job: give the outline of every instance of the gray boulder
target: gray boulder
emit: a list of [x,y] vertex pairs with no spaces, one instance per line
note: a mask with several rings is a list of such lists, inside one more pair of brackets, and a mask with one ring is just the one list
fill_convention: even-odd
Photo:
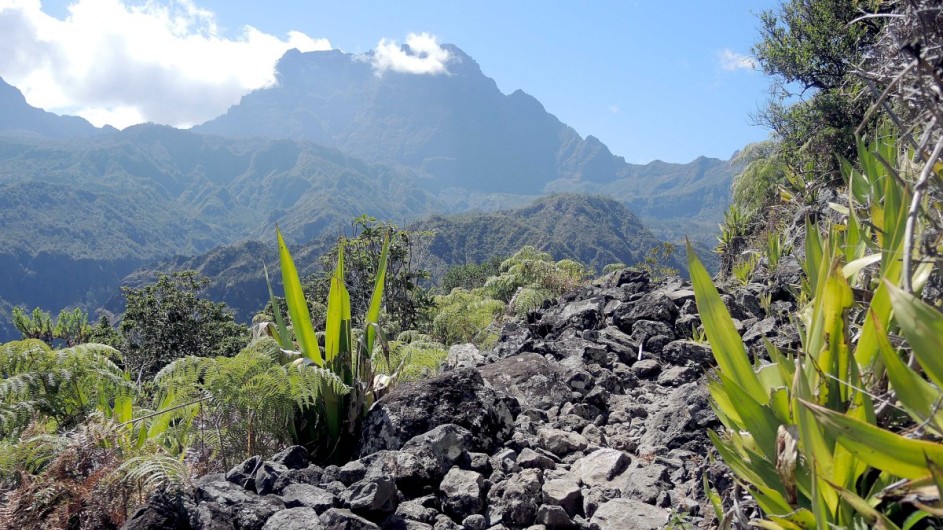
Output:
[[452,423],[467,429],[472,435],[472,448],[477,451],[489,452],[498,444],[509,438],[513,430],[513,421],[519,409],[516,400],[500,395],[486,383],[477,370],[468,368],[451,371],[428,380],[399,386],[373,406],[364,421],[362,434],[359,446],[359,454],[366,455],[385,449],[399,449],[411,438],[427,432],[440,425]]
[[297,507],[283,510],[275,513],[268,519],[261,530],[321,530],[324,528],[321,523],[315,510],[305,507]]
[[632,499],[619,498],[611,500],[599,506],[590,520],[591,527],[595,530],[659,530],[667,524],[669,518],[666,510]]
[[445,512],[460,521],[467,516],[481,512],[484,506],[484,477],[477,472],[462,470],[456,467],[451,469],[445,476],[440,485],[440,490],[442,498],[442,507]]

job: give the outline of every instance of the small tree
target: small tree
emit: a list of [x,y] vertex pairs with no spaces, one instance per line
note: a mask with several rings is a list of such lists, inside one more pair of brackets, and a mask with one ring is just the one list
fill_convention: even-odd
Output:
[[122,287],[126,302],[126,311],[119,327],[127,367],[139,378],[151,376],[164,366],[175,359],[187,356],[233,356],[248,342],[248,328],[235,322],[233,314],[223,303],[215,303],[199,296],[200,291],[208,282],[193,270],[159,275],[157,282],[140,288]]
[[322,259],[323,273],[310,275],[303,281],[303,288],[309,301],[314,310],[312,315],[319,324],[324,317],[325,305],[336,263],[340,244],[344,245],[344,264],[354,326],[362,326],[361,317],[366,313],[374,287],[373,280],[377,275],[384,238],[389,238],[389,250],[384,291],[384,303],[385,317],[382,323],[392,337],[402,331],[424,327],[428,323],[429,313],[434,304],[432,297],[420,283],[429,278],[428,272],[418,267],[416,256],[422,234],[401,229],[390,223],[378,223],[374,217],[362,216],[354,220],[355,237],[345,237]]

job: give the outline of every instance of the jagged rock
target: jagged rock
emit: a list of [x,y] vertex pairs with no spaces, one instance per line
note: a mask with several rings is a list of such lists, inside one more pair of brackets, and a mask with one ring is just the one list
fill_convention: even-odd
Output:
[[632,370],[639,378],[652,379],[660,373],[661,369],[661,365],[655,359],[643,359],[633,364],[631,368]]
[[708,344],[703,344],[688,340],[678,340],[670,343],[665,346],[662,351],[661,356],[664,361],[676,365],[681,365],[692,364],[696,366],[704,366],[713,361],[713,356]]
[[622,451],[608,448],[603,448],[581,458],[572,464],[570,473],[572,477],[587,486],[618,487],[615,483],[617,478],[625,472],[631,461],[630,457]]
[[543,428],[538,431],[538,442],[541,447],[560,457],[576,451],[583,451],[588,445],[587,440],[580,434],[573,432],[568,432],[557,429]]
[[[435,509],[424,505],[423,499],[417,499],[403,502],[398,505],[396,509],[395,514],[403,518],[428,524],[432,524],[439,512]],[[434,495],[428,497],[434,499]]]
[[593,516],[600,505],[607,503],[611,500],[620,498],[621,494],[620,490],[616,488],[611,488],[595,486],[584,492],[583,497],[583,512],[588,519]]
[[492,524],[496,524],[500,522],[517,527],[532,525],[542,498],[541,488],[542,484],[542,475],[540,470],[528,469],[515,474],[506,481],[493,487],[488,497],[489,503],[489,516]]
[[429,450],[438,462],[440,471],[444,473],[454,465],[458,463],[465,463],[468,459],[468,451],[474,446],[474,436],[466,428],[449,423],[437,427],[427,432],[412,438],[403,445],[403,451],[411,452]]
[[434,528],[431,525],[413,520],[404,518],[396,514],[393,514],[383,521],[381,525],[381,530],[431,530]]
[[236,530],[235,527],[234,515],[232,511],[232,507],[215,502],[200,502],[197,507],[194,519],[196,528],[200,530]]
[[456,468],[452,468],[445,476],[440,485],[442,497],[442,507],[445,512],[459,520],[470,515],[480,512],[484,506],[484,479],[481,474],[473,471],[467,471]]
[[485,358],[474,344],[457,344],[450,347],[446,358],[443,365],[443,370],[452,370],[458,368],[473,368],[481,365],[485,363]]
[[571,398],[571,392],[566,383],[563,371],[540,355],[528,352],[506,358],[482,368],[481,373],[482,377],[496,389],[515,398],[522,408],[534,408],[545,409],[555,405],[559,406]]
[[265,461],[259,466],[254,476],[255,490],[260,495],[265,495],[271,493],[277,493],[287,484],[287,480],[281,480],[288,473],[288,469],[283,465]]
[[270,496],[260,497],[253,502],[236,505],[230,508],[234,519],[234,525],[237,530],[261,530],[264,525],[273,514],[285,508],[284,504],[278,497]]
[[543,505],[539,507],[536,518],[536,522],[545,526],[547,530],[568,530],[576,528],[573,522],[563,507],[551,505]]
[[183,495],[169,493],[165,491],[159,491],[150,496],[147,504],[135,512],[122,527],[122,530],[162,530],[168,528],[177,528],[183,530],[190,529],[188,509],[196,508],[185,499]]
[[468,368],[455,370],[425,381],[399,386],[373,406],[364,421],[358,454],[365,455],[384,449],[400,449],[405,442],[442,424],[453,423],[466,429],[472,433],[472,449],[479,451],[488,451],[510,437],[513,430],[513,422],[519,407],[514,399],[501,396],[491,387],[487,385],[478,370]]
[[639,453],[661,453],[660,446],[666,449],[685,448],[692,450],[701,450],[709,444],[703,428],[716,420],[707,403],[707,392],[705,387],[696,383],[689,383],[678,387],[667,397],[663,404],[647,423],[647,429],[639,441]]
[[348,486],[364,478],[367,470],[365,465],[360,460],[355,460],[345,464],[338,469],[337,474],[337,478],[343,483]]
[[355,514],[349,510],[345,509],[332,508],[319,516],[320,522],[325,530],[379,530],[379,526]]
[[373,477],[356,482],[347,489],[341,497],[341,501],[354,512],[371,518],[379,514],[390,514],[396,509],[397,501],[397,492],[393,481],[384,477]]
[[533,349],[533,335],[528,327],[522,325],[516,322],[511,322],[504,325],[500,334],[498,344],[496,344],[493,351],[496,359],[500,359]]
[[246,489],[254,491],[255,487],[254,475],[262,461],[260,456],[252,456],[241,463],[236,465],[227,472],[225,476],[226,480],[242,487]]
[[556,465],[552,459],[529,448],[524,448],[516,458],[516,463],[522,468],[554,469]]
[[654,504],[660,493],[665,489],[668,472],[665,466],[655,463],[644,466],[639,465],[636,461],[626,472],[623,479],[621,488],[623,497],[637,499],[650,504]]
[[287,448],[274,455],[269,461],[283,466],[290,470],[297,470],[302,469],[308,466],[310,462],[308,451],[302,446],[295,445]]
[[619,498],[611,500],[599,506],[590,520],[593,529],[598,530],[658,530],[664,527],[668,521],[668,512],[664,510],[634,499]]
[[437,484],[445,474],[438,459],[428,447],[411,451],[380,451],[367,456],[361,459],[368,469],[365,478],[387,477],[394,481],[398,489],[408,494],[418,494]]
[[664,386],[675,387],[692,381],[698,378],[699,374],[696,368],[692,366],[670,366],[658,375],[657,382],[659,385]]
[[282,490],[280,496],[288,508],[304,507],[313,509],[320,514],[336,505],[336,497],[329,492],[316,486],[308,484],[290,484]]
[[545,482],[542,487],[542,500],[545,505],[561,506],[570,516],[576,515],[582,511],[582,492],[577,482],[569,479],[553,479]]
[[749,344],[760,341],[762,338],[774,335],[777,331],[778,324],[775,318],[772,317],[761,320],[752,326],[744,333],[743,338],[744,343]]
[[283,530],[287,529],[298,530],[321,530],[324,528],[321,523],[315,510],[307,507],[290,508],[277,512],[268,519],[261,530]]
[[222,475],[218,474],[204,476],[198,479],[195,485],[195,489],[196,499],[200,502],[208,502],[217,503],[223,505],[234,505],[248,502],[252,502],[258,497],[253,493],[245,489],[240,486],[225,480]]
[[478,514],[472,514],[462,520],[462,526],[463,530],[484,530],[488,528],[488,519],[484,515]]

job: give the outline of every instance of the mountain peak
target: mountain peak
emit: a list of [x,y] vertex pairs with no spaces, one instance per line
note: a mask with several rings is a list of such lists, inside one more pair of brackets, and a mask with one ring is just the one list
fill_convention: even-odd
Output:
[[115,131],[113,127],[97,128],[82,118],[73,116],[60,116],[29,105],[21,91],[0,78],[0,133],[15,134],[37,135],[52,138],[82,137]]

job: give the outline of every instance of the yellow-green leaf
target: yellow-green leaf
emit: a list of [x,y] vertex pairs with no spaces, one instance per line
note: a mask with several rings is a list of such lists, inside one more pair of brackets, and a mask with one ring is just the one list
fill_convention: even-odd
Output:
[[895,313],[895,319],[911,346],[915,355],[926,373],[939,388],[943,388],[943,324],[943,314],[914,296],[886,282],[890,296],[890,300]]
[[307,305],[296,268],[280,230],[276,227],[280,261],[286,300],[295,335],[302,353],[317,365],[322,366],[324,362],[316,338]]
[[709,275],[688,241],[687,250],[689,270],[696,297],[696,303],[715,359],[721,371],[737,383],[758,402],[764,402],[767,398],[766,393],[754,371],[740,337],[735,328],[731,317]]
[[927,441],[910,439],[812,403],[803,401],[803,405],[814,415],[820,425],[834,436],[838,442],[862,460],[874,467],[904,478],[924,478],[928,473],[926,458],[943,462],[943,445]]

